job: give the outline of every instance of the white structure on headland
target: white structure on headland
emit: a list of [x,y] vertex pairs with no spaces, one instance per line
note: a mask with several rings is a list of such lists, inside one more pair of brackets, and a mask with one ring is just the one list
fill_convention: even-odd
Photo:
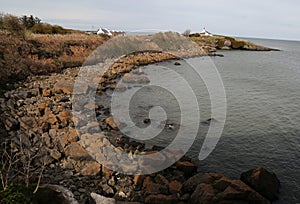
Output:
[[111,36],[114,34],[110,33],[112,32],[105,28],[101,28],[97,31],[97,35],[106,35]]
[[119,35],[124,36],[125,34],[125,32],[123,31],[111,30],[104,28],[100,28],[96,33],[97,35],[101,35],[114,36],[121,36]]
[[211,32],[210,34],[210,32],[205,29],[207,28],[203,28],[203,29],[200,33],[201,36],[213,36]]

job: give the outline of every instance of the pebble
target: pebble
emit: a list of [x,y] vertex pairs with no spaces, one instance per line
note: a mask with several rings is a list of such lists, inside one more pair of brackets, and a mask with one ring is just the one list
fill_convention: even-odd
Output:
[[83,193],[87,192],[86,191],[85,189],[81,188],[80,189],[79,187],[78,192]]
[[73,193],[75,196],[80,196],[81,195],[80,192],[76,191]]

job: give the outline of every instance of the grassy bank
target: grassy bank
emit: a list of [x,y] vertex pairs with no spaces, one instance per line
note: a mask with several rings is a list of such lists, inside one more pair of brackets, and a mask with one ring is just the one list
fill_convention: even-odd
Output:
[[31,34],[26,34],[25,38],[9,34],[10,33],[0,32],[0,74],[1,80],[0,85],[3,87],[6,83],[24,79],[29,75],[41,74],[45,74],[53,72],[58,72],[65,68],[69,67],[80,66],[91,53],[93,51],[107,39],[96,35],[74,34],[63,35],[57,34],[53,35]]

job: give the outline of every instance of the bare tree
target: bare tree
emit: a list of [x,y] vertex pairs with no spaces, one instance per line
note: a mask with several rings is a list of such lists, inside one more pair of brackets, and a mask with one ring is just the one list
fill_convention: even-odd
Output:
[[[46,160],[47,152],[44,145],[44,142],[42,141],[34,148],[39,150],[36,152],[32,151],[32,148],[24,145],[22,140],[20,136],[20,139],[18,143],[10,141],[11,142],[2,142],[1,152],[2,154],[1,158],[0,171],[0,178],[3,190],[6,191],[9,185],[18,182],[24,182],[24,183],[28,189],[33,177],[37,177],[36,189],[35,187],[34,193],[37,192],[41,182],[42,176],[46,166]],[[39,160],[39,165],[34,165],[34,160]]]
[[2,157],[1,155],[0,173],[0,177],[3,190],[4,191],[6,191],[9,185],[10,184],[11,184],[17,175],[15,174],[14,173],[16,167],[18,162],[19,162],[19,154],[17,153],[13,153],[13,151],[9,151],[9,146],[7,142],[3,142],[2,144],[1,151]]

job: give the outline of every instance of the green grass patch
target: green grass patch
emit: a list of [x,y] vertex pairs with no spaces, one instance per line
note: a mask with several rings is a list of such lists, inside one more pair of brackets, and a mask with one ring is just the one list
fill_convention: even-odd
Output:
[[36,204],[33,199],[33,193],[34,188],[26,188],[26,186],[18,184],[9,186],[6,191],[1,190],[0,193],[0,204]]

